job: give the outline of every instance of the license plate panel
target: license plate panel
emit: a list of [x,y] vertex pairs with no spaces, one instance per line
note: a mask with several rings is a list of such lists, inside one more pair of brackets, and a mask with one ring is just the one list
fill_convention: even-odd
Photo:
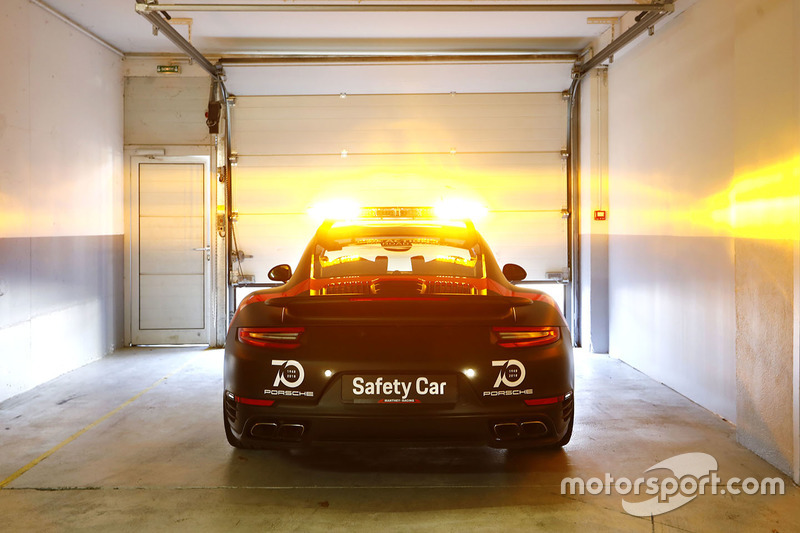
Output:
[[457,376],[448,374],[402,375],[350,374],[342,377],[342,402],[347,403],[395,404],[408,404],[455,403],[458,395],[457,386]]

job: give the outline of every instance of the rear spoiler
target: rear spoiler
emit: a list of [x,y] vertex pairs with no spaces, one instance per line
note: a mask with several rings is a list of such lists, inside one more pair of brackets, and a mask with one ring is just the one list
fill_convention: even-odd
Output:
[[472,307],[496,306],[511,307],[518,307],[531,305],[533,300],[526,298],[513,296],[481,295],[427,295],[400,297],[394,296],[354,295],[327,295],[296,297],[283,297],[273,298],[265,302],[267,305],[279,307],[298,307],[346,304],[375,303],[397,305],[415,305],[422,304],[434,306],[439,305],[466,305]]

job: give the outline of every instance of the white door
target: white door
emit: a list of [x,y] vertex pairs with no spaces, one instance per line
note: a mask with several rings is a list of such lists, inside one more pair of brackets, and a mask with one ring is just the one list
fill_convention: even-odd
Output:
[[209,300],[211,255],[210,251],[207,208],[208,202],[208,157],[190,157],[132,158],[131,300],[131,344],[209,344],[211,322]]

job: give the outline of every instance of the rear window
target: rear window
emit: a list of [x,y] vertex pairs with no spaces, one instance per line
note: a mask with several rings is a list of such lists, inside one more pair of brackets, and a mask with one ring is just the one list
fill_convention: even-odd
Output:
[[352,276],[365,276],[395,274],[437,276],[453,276],[473,278],[482,278],[483,266],[483,256],[479,244],[445,237],[427,237],[415,235],[394,235],[392,236],[364,236],[331,243],[327,246],[317,245],[314,256],[315,278],[328,278]]

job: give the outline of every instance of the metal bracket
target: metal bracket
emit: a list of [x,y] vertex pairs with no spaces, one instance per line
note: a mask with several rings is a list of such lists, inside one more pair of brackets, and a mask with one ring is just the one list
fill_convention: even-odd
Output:
[[588,17],[587,20],[587,24],[597,24],[612,25],[612,26],[620,21],[620,17]]
[[596,53],[594,57],[587,61],[579,67],[580,71],[578,77],[581,77],[610,58],[618,51],[628,44],[645,31],[646,31],[662,18],[666,15],[674,12],[673,0],[665,0],[664,4],[641,4],[642,8],[648,6],[652,9],[646,10],[643,9],[641,18],[632,26],[623,32],[619,37],[604,48]]
[[546,277],[548,280],[555,281],[561,283],[568,283],[570,280],[571,271],[567,266],[560,271],[554,271],[546,272]]
[[246,254],[242,251],[241,250],[234,252],[234,256],[239,263],[243,262],[246,258],[247,259],[253,258],[253,255],[249,254]]
[[199,51],[176,30],[168,21],[171,17],[166,12],[165,6],[158,6],[157,0],[136,0],[136,12],[145,18],[166,37],[174,44],[189,56],[189,58],[195,61],[215,79],[221,79],[223,73],[220,67],[215,66]]

